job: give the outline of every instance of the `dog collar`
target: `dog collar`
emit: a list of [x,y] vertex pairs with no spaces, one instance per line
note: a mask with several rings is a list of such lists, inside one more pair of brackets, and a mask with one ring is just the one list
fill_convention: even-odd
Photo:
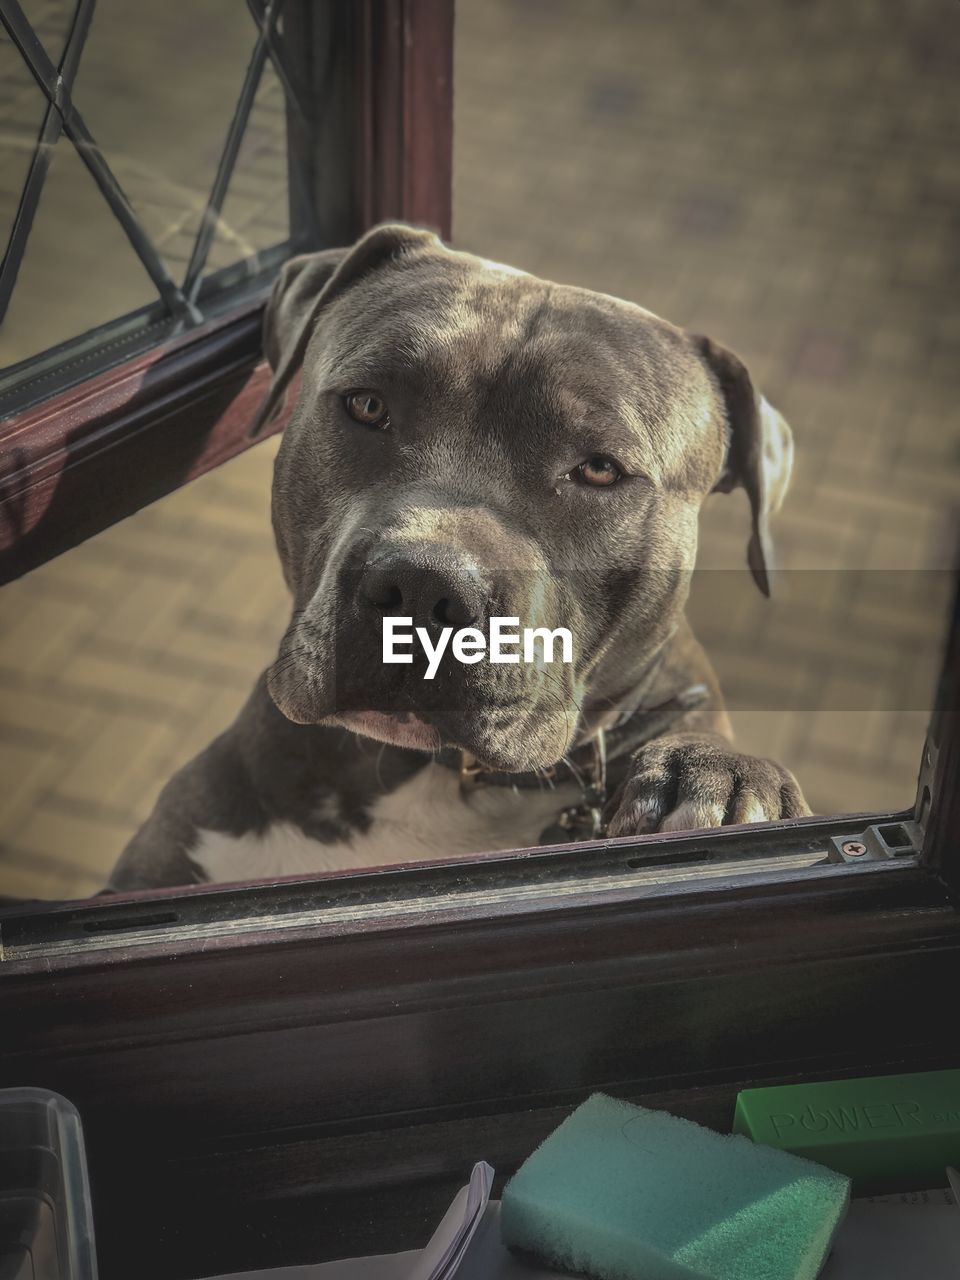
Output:
[[435,756],[439,763],[458,770],[461,790],[467,793],[481,786],[511,787],[515,790],[553,788],[569,781],[576,781],[581,789],[581,799],[576,805],[565,807],[554,822],[541,833],[540,844],[551,844],[580,839],[591,839],[604,834],[603,810],[608,799],[608,763],[623,762],[642,745],[662,735],[693,708],[707,699],[710,690],[702,683],[691,686],[655,706],[635,706],[610,728],[597,731],[557,763],[542,769],[522,772],[499,771],[484,765],[468,752],[448,747]]

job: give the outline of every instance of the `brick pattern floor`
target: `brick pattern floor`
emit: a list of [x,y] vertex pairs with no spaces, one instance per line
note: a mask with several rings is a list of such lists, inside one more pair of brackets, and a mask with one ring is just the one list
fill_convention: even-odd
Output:
[[[778,755],[797,772],[815,809],[831,813],[910,803],[944,627],[960,495],[958,209],[960,158],[953,140],[960,96],[953,58],[960,33],[960,10],[949,0],[914,0],[891,8],[863,0],[838,5],[732,0],[714,7],[692,0],[461,0],[456,48],[455,237],[459,245],[553,278],[619,294],[735,348],[794,428],[798,452],[794,485],[774,529],[783,575],[778,598],[764,602],[742,571],[748,517],[742,495],[712,498],[705,515],[690,612],[721,673],[743,748]],[[280,637],[287,605],[268,530],[268,488],[275,443],[268,443],[0,592],[0,893],[66,895],[94,890],[168,775],[228,723]]]

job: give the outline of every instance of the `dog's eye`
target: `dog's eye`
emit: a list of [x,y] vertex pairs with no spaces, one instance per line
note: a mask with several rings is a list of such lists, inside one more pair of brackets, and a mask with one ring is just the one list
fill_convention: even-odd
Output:
[[622,478],[623,473],[615,461],[609,457],[602,455],[594,455],[578,466],[574,472],[574,476],[585,484],[595,487],[609,487]]
[[345,408],[350,416],[357,422],[370,427],[382,428],[389,425],[389,419],[387,407],[382,398],[372,392],[366,391],[358,391],[346,395],[344,399]]

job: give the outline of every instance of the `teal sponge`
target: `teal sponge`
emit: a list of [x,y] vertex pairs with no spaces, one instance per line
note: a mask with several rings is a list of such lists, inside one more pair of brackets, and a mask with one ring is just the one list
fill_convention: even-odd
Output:
[[504,1243],[558,1268],[606,1280],[812,1280],[818,1274],[849,1202],[849,1179],[811,1162],[733,1135],[722,1135],[685,1120],[595,1094],[576,1110],[531,1155],[506,1186],[502,1199],[501,1228]]

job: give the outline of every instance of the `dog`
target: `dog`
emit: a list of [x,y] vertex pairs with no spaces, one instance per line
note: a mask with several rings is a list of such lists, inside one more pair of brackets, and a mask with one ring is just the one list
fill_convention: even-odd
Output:
[[[590,838],[795,818],[810,813],[798,783],[781,764],[737,752],[715,674],[684,617],[703,501],[713,492],[744,488],[752,513],[746,560],[760,589],[769,594],[770,518],[782,502],[792,468],[793,435],[732,352],[626,301],[542,279],[446,246],[431,231],[391,223],[372,229],[350,248],[301,255],[284,265],[265,310],[264,345],[274,378],[253,430],[274,416],[299,376],[299,391],[276,458],[271,505],[276,544],[293,608],[279,651],[233,724],[172,778],[109,877],[111,891],[300,874]],[[384,620],[404,618],[426,638],[497,618],[571,632],[572,661],[442,661],[428,680],[422,654],[392,665],[382,661]]]

